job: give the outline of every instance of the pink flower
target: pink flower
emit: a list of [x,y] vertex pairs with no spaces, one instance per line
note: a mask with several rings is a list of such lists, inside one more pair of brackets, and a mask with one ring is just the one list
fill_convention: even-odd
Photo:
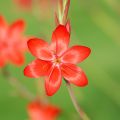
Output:
[[45,86],[47,95],[51,96],[57,92],[57,91],[60,87],[62,82],[62,77],[63,77],[70,83],[74,84],[78,86],[86,86],[88,83],[87,77],[81,68],[76,66],[75,64],[80,63],[89,56],[90,52],[91,52],[90,48],[83,46],[76,45],[69,48],[68,47],[70,40],[70,35],[69,30],[70,32],[70,28],[69,23],[67,29],[65,26],[61,25],[58,26],[53,33],[52,37],[52,41],[50,45],[48,43],[41,39],[35,38],[28,41],[28,47],[30,51],[36,58],[36,60],[35,60],[27,66],[24,70],[24,75],[31,77],[37,78],[41,76],[45,76]]
[[59,115],[60,111],[60,109],[52,105],[45,105],[41,104],[38,102],[33,102],[29,104],[27,109],[30,120],[55,120],[58,115]]
[[26,43],[27,42],[25,37],[22,36],[22,32],[24,31],[24,22],[23,20],[19,20],[15,22],[10,26],[8,26],[8,25],[2,16],[0,16],[0,67],[2,67],[9,61],[13,63],[14,64],[18,65],[22,65],[24,62],[24,58],[23,53],[26,49],[27,48]]

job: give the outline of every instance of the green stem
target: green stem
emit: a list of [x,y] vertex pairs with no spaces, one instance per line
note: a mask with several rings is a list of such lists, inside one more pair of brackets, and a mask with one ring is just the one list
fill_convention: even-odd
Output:
[[82,120],[90,120],[90,119],[82,109],[78,104],[78,103],[75,96],[71,86],[70,83],[65,80],[66,81],[66,85],[68,89],[69,94],[71,98],[73,104],[77,112]]

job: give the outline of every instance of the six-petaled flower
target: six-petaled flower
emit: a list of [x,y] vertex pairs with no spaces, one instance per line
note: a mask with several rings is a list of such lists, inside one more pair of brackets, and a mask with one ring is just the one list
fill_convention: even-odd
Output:
[[0,16],[0,67],[3,67],[6,63],[10,61],[11,62],[14,64],[18,65],[22,65],[24,62],[24,58],[23,53],[27,48],[27,38],[22,36],[22,32],[24,31],[24,22],[23,20],[19,20],[15,22],[10,26],[8,26],[8,25],[2,16]]
[[13,0],[18,6],[24,9],[31,9],[32,7],[33,0]]
[[68,47],[70,40],[70,34],[67,29],[66,26],[60,25],[55,29],[55,30],[52,35],[52,41],[49,45],[48,43],[41,39],[35,38],[29,40],[28,43],[28,47],[30,51],[36,58],[36,60],[35,60],[27,66],[24,70],[24,74],[29,77],[37,78],[41,76],[45,76],[45,86],[47,95],[51,96],[56,93],[56,91],[60,88],[62,81],[62,77],[64,77],[64,79],[70,83],[74,84],[78,86],[86,86],[88,83],[87,77],[81,68],[74,65],[81,62],[88,57],[91,51],[90,48],[83,46],[76,45],[69,48]]
[[35,102],[37,101],[30,103],[27,108],[28,114],[30,119],[28,120],[55,120],[60,113],[60,109],[57,107],[50,104],[49,105],[45,105],[39,102]]

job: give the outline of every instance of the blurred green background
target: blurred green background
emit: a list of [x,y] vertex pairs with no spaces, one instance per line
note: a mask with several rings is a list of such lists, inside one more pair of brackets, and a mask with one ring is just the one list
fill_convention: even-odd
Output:
[[[69,13],[69,17],[71,21],[72,30],[71,35],[71,45],[76,44],[82,45],[89,46],[92,50],[91,56],[79,65],[86,73],[88,77],[89,81],[89,85],[85,88],[81,88],[73,86],[75,94],[77,98],[79,103],[91,119],[92,120],[120,120],[120,0],[71,0],[71,4]],[[41,14],[41,16],[39,19],[31,14],[30,12],[26,11],[26,12],[18,10],[15,4],[13,4],[12,0],[0,0],[0,14],[4,16],[9,23],[11,23],[17,19],[21,18],[26,21],[26,32],[25,30],[26,35],[40,37],[50,41],[52,32],[54,29],[54,22],[53,15],[54,17],[54,12],[48,16],[47,17]],[[9,85],[8,81],[4,78],[2,74],[0,74],[0,120],[27,120],[28,116],[26,110],[26,105],[30,102],[22,98],[18,95],[16,98],[16,93],[14,88]],[[59,117],[58,120],[79,120],[79,117],[75,110],[71,101],[66,87],[64,81],[59,91],[52,97],[50,97],[51,102],[56,105],[60,106],[63,112]],[[33,92],[36,93],[35,84],[36,80],[27,78],[23,74],[23,70],[26,65],[34,59],[34,58],[30,53],[26,53],[26,60],[25,64],[21,67],[17,67],[13,65],[9,65],[8,68],[14,76],[18,79]],[[44,13],[41,8],[40,10],[45,14],[45,10]]]

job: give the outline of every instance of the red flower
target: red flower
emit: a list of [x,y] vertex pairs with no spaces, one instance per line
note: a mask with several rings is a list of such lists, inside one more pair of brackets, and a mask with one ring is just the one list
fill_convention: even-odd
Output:
[[32,8],[32,4],[33,0],[14,0],[14,2],[24,9],[31,9]]
[[[51,12],[52,12],[56,9],[57,3],[58,0],[38,0],[38,2],[36,2],[36,7],[38,7],[37,10],[39,10],[38,15],[38,17],[42,18],[40,19],[50,18]],[[45,15],[44,13],[45,11]],[[44,12],[43,13],[43,11],[44,11]]]
[[24,29],[24,22],[23,20],[19,20],[15,22],[10,26],[7,25],[9,24],[7,24],[2,16],[0,16],[0,67],[4,66],[6,62],[10,61],[11,62],[17,65],[22,65],[24,61],[23,52],[25,51],[26,47],[26,38],[24,37],[22,37],[22,33]]
[[54,94],[60,87],[62,80],[62,76],[69,82],[74,84],[78,86],[84,86],[88,84],[88,81],[86,76],[82,69],[74,65],[81,62],[89,56],[91,50],[88,47],[82,46],[77,45],[70,48],[68,48],[68,46],[70,39],[70,35],[65,26],[61,25],[59,25],[55,30],[53,33],[52,37],[52,41],[50,45],[47,44],[44,40],[35,38],[28,41],[28,47],[30,51],[37,59],[35,60],[25,68],[24,73],[26,76],[30,77],[34,77],[36,78],[42,76],[46,76],[45,79],[45,86],[47,94],[48,95],[50,96]]
[[60,112],[59,108],[56,107],[51,105],[45,105],[41,104],[38,102],[33,102],[29,104],[28,107],[28,112],[30,119],[31,120],[55,120],[55,119],[58,115]]

